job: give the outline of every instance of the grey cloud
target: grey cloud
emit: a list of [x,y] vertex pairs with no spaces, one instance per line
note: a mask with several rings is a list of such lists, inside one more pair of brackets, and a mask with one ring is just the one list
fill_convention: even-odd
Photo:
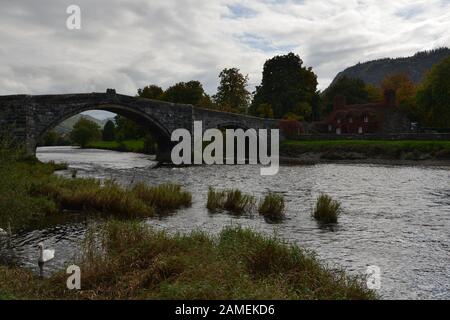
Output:
[[311,0],[255,1],[219,0],[215,1],[193,0],[136,0],[132,1],[110,0],[76,0],[82,11],[82,30],[70,31],[65,28],[67,6],[75,2],[71,0],[24,0],[20,1],[0,0],[0,42],[0,94],[102,91],[109,87],[126,94],[135,94],[138,88],[153,82],[165,87],[179,81],[200,80],[211,95],[217,88],[217,75],[224,67],[237,67],[250,76],[252,87],[259,83],[264,61],[276,54],[281,54],[292,50],[300,54],[306,65],[311,66],[318,75],[321,88],[325,88],[337,72],[355,63],[386,56],[410,55],[416,51],[449,44],[450,17],[447,4],[439,0],[415,1],[413,8],[408,0],[388,1],[361,0],[356,2],[331,0],[323,1]]

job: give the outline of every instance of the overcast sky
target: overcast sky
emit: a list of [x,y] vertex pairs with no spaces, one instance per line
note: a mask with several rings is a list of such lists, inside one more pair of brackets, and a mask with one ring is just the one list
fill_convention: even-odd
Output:
[[[409,56],[420,50],[450,45],[450,0],[428,0],[424,1],[390,0],[262,0],[258,1],[210,0],[21,0],[0,0],[0,95],[22,93],[33,94],[105,91],[106,88],[114,88],[120,93],[134,95],[137,89],[151,83],[166,87],[179,81],[200,80],[209,94],[214,94],[217,87],[217,76],[222,68],[237,67],[250,77],[251,90],[260,82],[263,63],[270,57],[291,51],[300,55],[306,65],[311,67],[318,76],[320,89],[326,88],[338,72],[356,63],[383,57]],[[76,3],[81,9],[81,30],[66,29],[67,7]]]

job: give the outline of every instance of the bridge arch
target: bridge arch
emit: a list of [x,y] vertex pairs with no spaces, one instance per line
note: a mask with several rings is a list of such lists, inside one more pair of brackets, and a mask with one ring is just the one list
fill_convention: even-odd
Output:
[[39,129],[36,133],[35,142],[33,148],[33,152],[35,152],[38,142],[51,130],[64,121],[80,113],[93,110],[97,110],[108,111],[122,116],[133,121],[153,136],[158,146],[157,157],[161,160],[168,160],[165,159],[170,152],[172,145],[170,132],[158,119],[136,107],[121,103],[115,103],[111,104],[87,105],[76,109],[66,108],[61,108],[63,111],[57,114]]

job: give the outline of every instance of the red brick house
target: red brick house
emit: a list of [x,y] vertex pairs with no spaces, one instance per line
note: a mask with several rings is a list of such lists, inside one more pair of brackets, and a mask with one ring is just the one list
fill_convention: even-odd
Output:
[[315,124],[316,129],[323,133],[346,134],[386,133],[391,133],[408,132],[410,129],[410,122],[404,113],[399,110],[396,101],[396,95],[394,90],[386,90],[384,93],[384,100],[380,103],[376,103],[349,105],[346,104],[346,100],[344,96],[336,96],[334,100],[333,109],[331,113],[322,121]]

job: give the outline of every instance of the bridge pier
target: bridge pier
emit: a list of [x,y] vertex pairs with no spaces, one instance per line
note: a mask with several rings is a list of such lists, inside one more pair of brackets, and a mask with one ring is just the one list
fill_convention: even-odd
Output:
[[157,161],[160,163],[168,164],[172,164],[171,153],[172,149],[172,145],[170,143],[169,145],[165,144],[163,145],[158,145],[156,157],[156,161]]

